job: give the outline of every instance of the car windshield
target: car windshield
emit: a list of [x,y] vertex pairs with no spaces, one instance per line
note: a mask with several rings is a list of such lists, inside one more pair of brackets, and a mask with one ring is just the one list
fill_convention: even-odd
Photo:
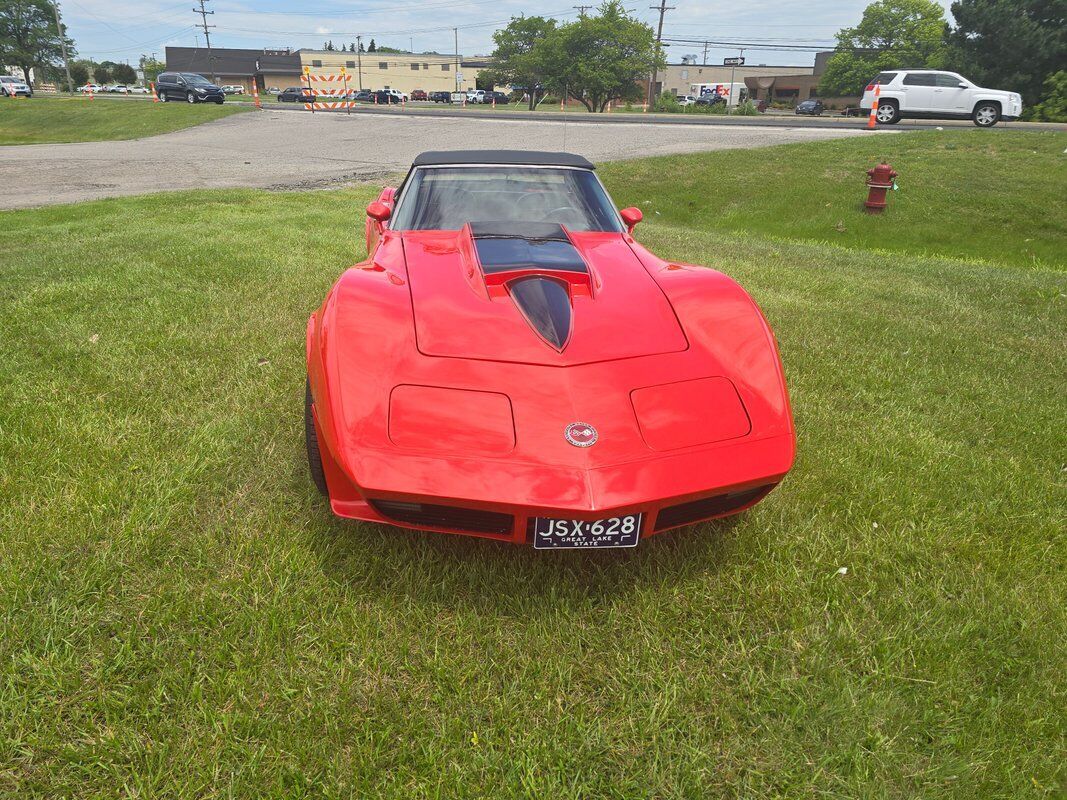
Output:
[[186,81],[187,83],[195,85],[211,85],[211,82],[199,74],[189,74],[183,73],[182,76]]
[[574,231],[622,231],[619,218],[605,191],[593,173],[584,169],[499,166],[422,167],[415,170],[402,189],[392,227],[398,230],[457,230],[470,222],[557,222]]

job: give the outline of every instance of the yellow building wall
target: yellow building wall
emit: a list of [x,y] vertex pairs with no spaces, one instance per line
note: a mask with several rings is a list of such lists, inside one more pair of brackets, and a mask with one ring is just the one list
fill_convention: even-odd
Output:
[[[368,90],[393,89],[408,93],[415,89],[422,89],[428,92],[457,90],[455,57],[441,55],[381,53],[358,53],[335,51],[312,51],[300,50],[301,64],[308,67],[312,74],[339,74],[342,66],[349,76],[349,87]],[[479,69],[460,67],[462,78],[459,84],[459,90],[474,88]]]

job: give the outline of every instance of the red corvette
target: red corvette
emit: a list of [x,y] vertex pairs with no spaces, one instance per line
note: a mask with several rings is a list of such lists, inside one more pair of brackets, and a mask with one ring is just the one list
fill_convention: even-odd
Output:
[[758,307],[740,286],[721,272],[660,260],[635,241],[631,233],[643,214],[635,207],[617,212],[587,159],[566,153],[472,151],[422,153],[399,189],[387,188],[367,208],[368,259],[344,272],[307,324],[306,441],[312,478],[338,516],[425,530],[476,535],[544,548],[625,547],[668,529],[741,511],[757,503],[783,479],[795,459],[795,432],[775,338]]

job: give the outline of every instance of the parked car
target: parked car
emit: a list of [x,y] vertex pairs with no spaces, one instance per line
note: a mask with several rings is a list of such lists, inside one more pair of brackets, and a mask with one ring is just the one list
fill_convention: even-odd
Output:
[[497,91],[486,91],[483,95],[482,104],[491,104],[495,102],[497,104],[507,104],[509,101],[509,95],[503,92]]
[[824,107],[820,99],[808,99],[797,104],[795,111],[795,115],[808,115],[817,116],[823,114]]
[[447,91],[435,91],[430,93],[428,99],[436,103],[452,103],[452,93]]
[[8,97],[24,96],[28,98],[33,96],[33,92],[32,87],[24,81],[18,78],[7,75],[0,75],[0,95]]
[[676,97],[677,101],[680,106],[685,107],[692,105],[696,105],[699,99],[695,96],[691,95],[683,95]]
[[476,89],[467,90],[466,97],[466,103],[478,104],[482,103],[485,95],[484,90]]
[[702,95],[695,100],[695,105],[704,107],[708,107],[727,102],[724,97],[715,93],[711,93]]
[[245,93],[244,87],[240,85],[223,85],[221,88],[224,94],[231,95],[239,95]]
[[382,90],[396,97],[397,98],[396,102],[406,102],[410,100],[408,93],[402,92],[400,90],[392,89],[386,89]]
[[414,89],[410,94],[410,99],[414,101],[426,101],[428,98],[427,91],[420,89]]
[[314,102],[314,94],[306,87],[294,86],[296,87],[287,87],[277,95],[277,102],[298,102],[302,103],[309,102]]
[[450,95],[452,105],[453,104],[463,104],[470,103],[469,94],[463,91],[453,92]]
[[373,103],[386,105],[391,104],[401,104],[401,98],[400,94],[389,90],[378,90],[371,93]]
[[875,120],[883,124],[894,124],[903,118],[971,118],[978,127],[991,127],[1001,120],[1015,120],[1022,114],[1022,101],[1019,93],[979,87],[955,72],[905,69],[879,73],[866,87],[860,104],[865,113],[869,113],[874,103],[875,86],[880,88]]
[[266,89],[266,94],[277,95],[281,94],[281,89],[278,87],[273,87],[273,86]]
[[[102,86],[94,83],[88,83],[76,89],[78,92],[83,93],[100,93],[104,90]],[[1,76],[0,80],[2,80]]]
[[303,425],[310,476],[332,512],[341,517],[433,531],[480,536],[540,549],[632,547],[665,530],[742,512],[760,501],[791,471],[797,442],[780,358],[769,323],[744,289],[721,271],[695,268],[673,269],[630,237],[643,214],[636,206],[617,211],[589,161],[571,153],[475,151],[427,152],[417,156],[399,191],[387,186],[366,210],[367,260],[343,272],[306,325],[307,374]]
[[225,96],[220,87],[212,83],[200,74],[183,72],[164,72],[159,75],[157,81],[157,95],[162,103],[174,100],[184,100],[190,104],[201,102],[214,102],[221,105],[224,101]]
[[359,90],[349,93],[349,99],[354,101],[367,102],[374,102],[374,94],[369,90]]
[[127,88],[127,94],[133,94],[146,95],[150,93],[149,89],[143,86],[131,86]]

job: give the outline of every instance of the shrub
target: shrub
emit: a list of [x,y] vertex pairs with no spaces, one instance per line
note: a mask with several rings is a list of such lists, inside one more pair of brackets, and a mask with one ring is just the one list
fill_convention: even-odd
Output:
[[1044,84],[1042,94],[1042,102],[1033,107],[1028,118],[1039,121],[1067,122],[1067,71],[1061,70],[1048,77]]
[[663,92],[656,100],[653,106],[653,110],[658,112],[675,113],[679,113],[682,109],[673,93],[667,92]]
[[758,115],[758,110],[755,105],[751,100],[745,100],[737,105],[733,111],[733,115],[750,116]]

